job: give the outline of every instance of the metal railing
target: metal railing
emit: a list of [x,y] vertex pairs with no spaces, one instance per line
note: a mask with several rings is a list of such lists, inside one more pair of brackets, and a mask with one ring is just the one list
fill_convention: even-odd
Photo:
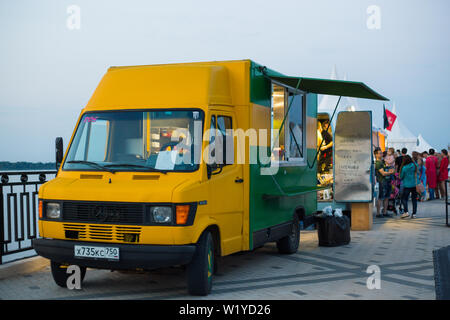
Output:
[[3,257],[33,249],[30,241],[38,237],[38,194],[39,186],[47,181],[49,176],[53,178],[57,171],[21,171],[17,172],[11,171],[0,172],[0,211],[1,215],[0,220],[0,264],[3,264]]

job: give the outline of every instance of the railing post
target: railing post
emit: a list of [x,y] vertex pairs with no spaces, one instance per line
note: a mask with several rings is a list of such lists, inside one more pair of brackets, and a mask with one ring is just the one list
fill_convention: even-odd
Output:
[[0,215],[1,213],[0,220],[0,265],[2,264],[2,260],[4,253],[4,208],[3,191],[3,187],[4,186],[0,185]]

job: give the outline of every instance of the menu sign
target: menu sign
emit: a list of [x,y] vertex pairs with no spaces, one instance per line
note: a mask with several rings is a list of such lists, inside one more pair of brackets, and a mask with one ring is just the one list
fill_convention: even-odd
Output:
[[372,187],[371,176],[372,154],[372,124],[370,111],[362,111],[352,112],[339,112],[336,124],[334,144],[334,175],[335,173],[334,186],[335,200],[339,202],[368,202],[372,201]]

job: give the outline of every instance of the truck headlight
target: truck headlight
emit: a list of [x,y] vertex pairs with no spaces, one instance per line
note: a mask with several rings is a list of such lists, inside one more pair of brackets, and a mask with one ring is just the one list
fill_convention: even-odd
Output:
[[46,206],[46,217],[48,218],[55,219],[59,219],[61,215],[60,204],[58,203],[47,203]]
[[171,207],[163,206],[156,206],[150,208],[150,211],[153,221],[157,223],[168,223],[172,222],[172,209]]

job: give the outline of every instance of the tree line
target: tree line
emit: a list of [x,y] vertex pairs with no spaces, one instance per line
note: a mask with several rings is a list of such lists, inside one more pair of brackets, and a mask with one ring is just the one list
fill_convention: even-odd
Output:
[[47,163],[39,162],[26,162],[24,161],[18,162],[0,161],[0,171],[5,170],[54,170],[55,168],[55,163],[53,162],[45,162]]

